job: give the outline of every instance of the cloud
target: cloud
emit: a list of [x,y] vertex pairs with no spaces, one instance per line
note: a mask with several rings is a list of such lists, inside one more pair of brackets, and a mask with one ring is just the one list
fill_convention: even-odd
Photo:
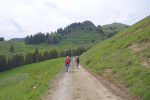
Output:
[[40,31],[45,32],[56,31],[56,29],[60,27],[64,27],[69,24],[73,22],[80,22],[85,20],[89,20],[93,22],[93,23],[97,25],[101,25],[108,24],[114,22],[119,22],[131,25],[145,17],[149,15],[150,13],[150,0],[5,0],[1,0],[0,5],[1,9],[0,10],[0,36],[5,36],[6,40],[15,37],[23,37],[29,34],[34,34]]
[[55,9],[59,9],[58,5],[54,2],[52,1],[45,1],[43,2],[45,6],[46,5],[51,8]]
[[21,25],[13,19],[11,18],[7,18],[7,21],[11,23],[9,24],[11,24],[16,28],[16,32],[24,32],[24,31]]

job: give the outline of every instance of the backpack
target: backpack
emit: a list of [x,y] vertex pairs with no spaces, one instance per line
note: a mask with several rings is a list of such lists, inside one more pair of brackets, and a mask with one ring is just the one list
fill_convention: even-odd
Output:
[[79,62],[79,57],[77,57],[76,60],[76,62]]

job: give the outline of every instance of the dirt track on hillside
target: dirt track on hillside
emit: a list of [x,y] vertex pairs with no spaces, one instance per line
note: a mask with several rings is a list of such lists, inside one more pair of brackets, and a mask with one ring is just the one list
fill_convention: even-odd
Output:
[[122,97],[118,96],[103,85],[100,80],[99,80],[92,75],[86,70],[81,66],[80,65],[79,69],[74,68],[76,67],[71,68],[70,72],[64,72],[61,77],[57,78],[54,82],[53,85],[50,90],[46,96],[44,96],[43,100],[129,100],[129,98],[123,97],[125,98],[120,98]]

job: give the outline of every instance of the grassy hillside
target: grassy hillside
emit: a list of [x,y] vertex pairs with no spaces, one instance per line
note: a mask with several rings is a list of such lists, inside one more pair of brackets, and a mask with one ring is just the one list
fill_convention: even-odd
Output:
[[[25,41],[19,41],[21,42],[15,41],[6,41],[0,42],[0,55],[6,55],[7,57],[11,57],[12,55],[19,54],[26,54],[32,52],[34,52],[36,48],[38,48],[40,52],[49,51],[56,49],[58,51],[65,50],[71,48],[76,48],[80,46],[84,46],[84,44],[80,45],[76,44],[74,44],[71,42],[67,43],[65,42],[68,42],[68,40],[64,40],[65,43],[63,43],[62,43],[55,45],[43,43],[41,44],[34,44],[30,45],[32,44],[28,45],[23,42]],[[10,47],[12,43],[14,47],[14,52],[10,52]]]
[[[90,21],[85,21],[83,22],[73,23],[69,25],[65,28],[63,29],[61,28],[57,30],[57,33],[59,33],[64,35],[64,39],[63,37],[60,42],[62,44],[66,44],[70,43],[68,44],[84,45],[91,45],[99,42],[107,38],[108,38],[106,34],[103,31],[101,26],[100,25],[96,26]],[[66,33],[67,31],[67,35]]]
[[85,66],[89,69],[90,69],[95,73],[102,75],[109,78],[111,80],[118,83],[123,83],[131,92],[140,97],[144,100],[150,100],[150,16],[148,16],[148,17],[135,24],[129,28],[121,32],[110,39],[106,40],[99,44],[95,46],[81,56],[81,60],[84,65]]
[[82,46],[91,44],[91,45],[101,41],[104,40],[105,37],[101,34],[99,33],[87,30],[74,30],[69,33],[69,34],[65,36],[65,39],[63,39],[59,42],[62,44],[68,44],[77,45],[81,45]]
[[106,34],[110,35],[115,34],[119,32],[124,29],[128,28],[129,26],[125,24],[120,23],[116,23],[115,21],[115,23],[103,25],[102,28],[105,34]]
[[36,100],[40,100],[40,98],[48,88],[49,86],[49,82],[62,70],[63,66],[63,58],[59,58],[59,59],[50,60],[33,64],[27,65],[23,67],[15,68],[11,70],[4,72],[0,73],[0,100]]

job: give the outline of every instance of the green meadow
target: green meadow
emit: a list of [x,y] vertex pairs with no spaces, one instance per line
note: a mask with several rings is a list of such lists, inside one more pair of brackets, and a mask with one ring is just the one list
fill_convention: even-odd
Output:
[[3,72],[0,73],[0,100],[40,100],[41,96],[47,91],[51,82],[56,76],[57,75],[62,72],[63,66],[63,62],[64,58],[59,58],[57,59],[49,60],[42,62],[31,64],[19,67],[20,68],[15,68],[11,70]]

